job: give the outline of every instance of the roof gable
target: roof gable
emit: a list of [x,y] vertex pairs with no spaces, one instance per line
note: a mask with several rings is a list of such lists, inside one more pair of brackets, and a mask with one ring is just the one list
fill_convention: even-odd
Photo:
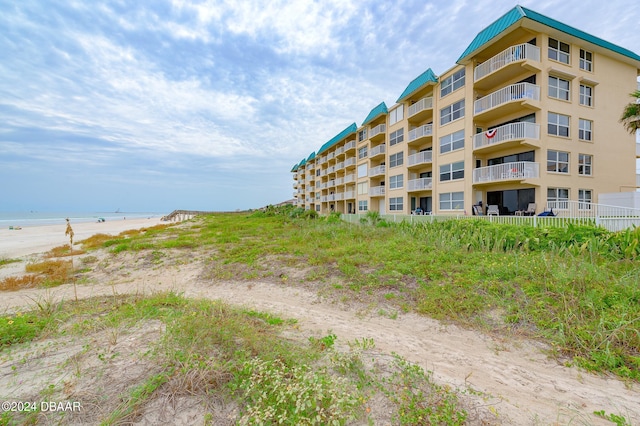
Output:
[[319,155],[341,140],[348,136],[350,134],[355,134],[357,130],[356,122],[352,124],[346,128],[327,142],[318,150],[316,155]]
[[477,35],[457,61],[457,63],[460,63],[502,33],[511,26],[525,18],[549,27],[601,47],[617,53],[636,61],[640,61],[640,56],[627,49],[621,47],[553,19],[527,8],[518,5],[497,20],[481,31]]
[[369,123],[380,116],[380,115],[384,115],[388,114],[387,105],[383,102],[380,103],[380,104],[373,108],[365,119],[361,126],[363,126]]
[[417,91],[423,87],[428,84],[435,84],[438,82],[438,78],[433,72],[430,67],[427,70],[413,80],[409,84],[405,89],[396,102],[399,103],[404,100]]

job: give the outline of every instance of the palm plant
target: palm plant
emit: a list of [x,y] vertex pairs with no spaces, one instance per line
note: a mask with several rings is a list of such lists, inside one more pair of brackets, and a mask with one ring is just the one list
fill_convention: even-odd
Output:
[[636,99],[635,101],[630,103],[626,105],[621,116],[620,121],[629,132],[629,133],[634,134],[640,129],[640,90],[637,90],[629,95]]

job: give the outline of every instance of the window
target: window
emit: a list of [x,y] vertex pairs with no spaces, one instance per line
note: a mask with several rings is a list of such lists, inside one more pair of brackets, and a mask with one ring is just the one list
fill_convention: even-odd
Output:
[[460,118],[464,117],[464,111],[465,101],[463,98],[462,100],[452,104],[440,110],[440,125],[443,125]]
[[358,132],[358,141],[360,142],[367,139],[367,130],[368,129],[364,128]]
[[590,120],[583,119],[579,119],[579,139],[582,140],[588,141],[592,141],[592,128],[593,122]]
[[368,194],[368,182],[361,182],[363,183],[358,183],[357,187],[357,191],[358,195],[363,195]]
[[320,212],[320,205],[316,205],[315,208],[316,212]]
[[367,177],[368,175],[367,168],[367,164],[365,163],[363,164],[358,165],[357,172],[357,176],[358,178]]
[[389,207],[390,211],[402,211],[403,209],[403,197],[393,197],[389,199]]
[[392,125],[402,120],[403,119],[403,115],[404,105],[400,105],[400,106],[394,109],[389,113],[390,125]]
[[389,188],[391,189],[395,189],[402,188],[403,186],[403,175],[402,174],[398,175],[389,177]]
[[569,116],[564,115],[550,112],[548,114],[548,134],[551,135],[567,137],[569,136]]
[[593,156],[588,154],[579,154],[578,161],[578,165],[579,175],[588,176],[592,176],[592,166]]
[[547,188],[547,203],[550,208],[559,209],[568,209],[569,193],[569,188]]
[[316,171],[316,177],[319,177],[321,172],[322,171],[318,168]]
[[464,161],[440,166],[440,181],[442,182],[456,179],[460,179],[464,178]]
[[358,149],[358,159],[362,159],[367,157],[368,155],[368,147],[366,146],[364,146]]
[[358,210],[361,211],[367,211],[368,209],[368,201],[364,200],[365,201],[358,201]]
[[570,49],[569,44],[558,41],[549,37],[548,58],[554,60],[567,64],[569,64],[570,54]]
[[593,87],[581,84],[580,87],[580,105],[591,106],[593,106]]
[[439,205],[440,210],[463,210],[464,206],[464,192],[454,192],[452,193],[444,193],[440,194]]
[[444,136],[440,138],[440,154],[464,148],[464,130],[462,130],[457,132]]
[[554,98],[565,100],[569,101],[570,86],[570,82],[567,80],[553,76],[549,76],[549,81],[548,96]]
[[547,171],[550,172],[565,173],[569,173],[569,153],[560,151],[549,150],[547,154]]
[[591,52],[580,49],[580,55],[579,68],[589,72],[592,72],[593,62],[592,58],[592,54]]
[[463,68],[452,75],[443,80],[442,79],[440,93],[441,98],[458,89],[459,88],[464,86],[465,82],[465,69]]
[[579,209],[582,210],[589,210],[591,209],[592,197],[592,190],[583,189],[579,189],[578,192]]
[[389,139],[390,146],[403,142],[404,138],[404,129],[402,128],[398,130],[391,133],[390,134],[390,141]]
[[390,163],[389,167],[391,168],[394,167],[399,166],[403,164],[403,153],[402,151],[395,154],[390,155],[389,159]]

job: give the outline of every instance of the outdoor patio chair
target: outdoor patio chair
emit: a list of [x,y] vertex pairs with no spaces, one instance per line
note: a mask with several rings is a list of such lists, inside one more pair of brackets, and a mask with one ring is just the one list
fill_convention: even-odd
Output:
[[500,215],[499,210],[499,206],[497,205],[488,205],[487,210],[487,214],[488,216],[493,215],[498,216]]
[[536,203],[529,203],[527,208],[528,209],[519,211],[520,215],[525,216],[533,216],[535,215],[537,206]]

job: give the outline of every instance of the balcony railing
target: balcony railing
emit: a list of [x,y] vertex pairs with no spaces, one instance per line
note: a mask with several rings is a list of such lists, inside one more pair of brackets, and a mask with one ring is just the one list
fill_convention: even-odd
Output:
[[349,174],[344,177],[344,183],[356,182],[355,181],[355,174]]
[[485,167],[477,168],[473,170],[473,184],[514,180],[518,180],[530,178],[540,178],[540,167],[539,163],[522,161],[524,162],[514,162]]
[[325,182],[320,185],[320,189],[326,189],[328,186],[328,182]]
[[339,147],[336,151],[336,155],[340,155],[344,153],[345,149],[343,145],[342,147]]
[[338,178],[336,178],[335,181],[335,185],[340,185],[344,183],[344,178],[342,177]]
[[334,158],[335,158],[335,152],[332,152],[327,155],[327,159],[330,160]]
[[372,177],[385,174],[385,165],[379,165],[381,166],[373,167],[369,170],[368,176],[371,177]]
[[433,189],[432,188],[432,178],[418,178],[420,179],[416,179],[410,180],[408,182],[408,191],[427,190]]
[[478,65],[474,71],[474,81],[477,81],[487,75],[513,62],[529,59],[539,62],[540,60],[540,48],[527,43],[516,45],[517,46],[512,46],[501,52],[490,59]]
[[345,191],[344,194],[344,200],[351,199],[355,198],[355,191]]
[[529,83],[517,83],[498,90],[474,102],[474,114],[478,114],[501,105],[517,100],[530,99],[538,101],[540,100],[540,86]]
[[385,124],[379,124],[379,125],[372,128],[369,135],[369,139],[370,139],[376,136],[385,132],[386,126]]
[[369,157],[371,158],[376,156],[380,154],[384,154],[385,152],[385,144],[381,144],[372,148],[371,149],[369,152]]
[[495,128],[490,131],[479,133],[474,136],[474,149],[482,148],[491,145],[512,140],[531,139],[540,140],[540,127],[538,124],[527,122],[519,122],[517,123],[511,123]]
[[409,106],[408,111],[408,118],[424,110],[431,109],[433,108],[433,97],[426,97],[421,99],[413,105]]
[[426,136],[432,136],[433,132],[433,126],[432,124],[428,124],[426,125],[420,126],[416,128],[409,131],[408,137],[408,141],[410,142],[419,138]]
[[355,157],[350,157],[352,158],[347,158],[344,162],[344,167],[348,167],[356,164],[356,160]]
[[344,145],[344,150],[347,151],[355,148],[356,144],[355,140],[352,140]]
[[636,143],[636,157],[640,157],[640,143]]
[[412,166],[414,165],[431,163],[432,159],[433,151],[429,150],[430,151],[424,151],[416,153],[408,156],[408,166]]
[[379,186],[375,187],[371,187],[369,190],[369,195],[372,196],[383,196],[385,193],[385,186]]

